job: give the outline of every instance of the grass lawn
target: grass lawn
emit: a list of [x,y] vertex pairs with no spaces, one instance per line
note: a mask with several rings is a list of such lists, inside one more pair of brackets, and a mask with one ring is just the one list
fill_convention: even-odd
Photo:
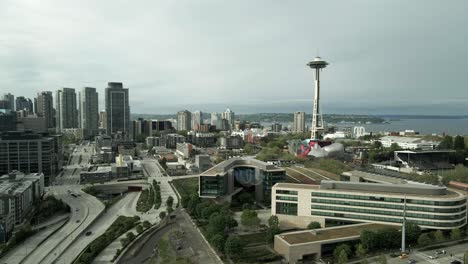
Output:
[[181,196],[190,195],[191,193],[198,192],[198,179],[196,176],[196,178],[176,179],[172,180],[172,182],[174,186],[177,190]]
[[280,259],[279,258],[279,256],[271,251],[265,246],[257,246],[255,247],[245,248],[243,253],[239,260],[238,259],[236,263],[266,263]]
[[243,241],[245,246],[254,245],[261,245],[266,243],[266,232],[260,232],[262,233],[247,234],[243,235],[239,235],[239,236]]

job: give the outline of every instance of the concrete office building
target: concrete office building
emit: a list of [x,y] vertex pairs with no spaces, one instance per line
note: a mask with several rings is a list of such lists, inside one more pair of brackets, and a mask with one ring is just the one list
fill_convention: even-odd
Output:
[[0,174],[7,174],[15,170],[27,173],[43,173],[45,178],[45,185],[48,186],[53,182],[56,175],[61,168],[63,152],[61,148],[60,138],[52,136],[45,136],[28,131],[19,131],[15,132],[5,132],[0,135]]
[[208,170],[210,167],[211,169],[211,163],[212,165],[211,159],[209,155],[196,155],[195,158],[195,165],[201,173],[202,172]]
[[312,221],[317,221],[323,226],[327,226],[327,222],[340,222],[357,223],[361,222],[394,225],[402,225],[404,206],[406,196],[406,220],[428,229],[444,229],[448,230],[461,227],[467,223],[467,197],[461,192],[437,186],[416,184],[392,184],[328,181],[322,181],[320,185],[316,185],[281,183],[277,184],[273,187],[271,199],[272,205],[272,214],[278,216],[281,225],[304,228]]
[[36,113],[39,117],[44,117],[45,119],[46,124],[47,128],[54,128],[54,118],[53,99],[52,92],[48,91],[44,91],[37,94]]
[[273,123],[275,124],[272,124],[271,128],[272,132],[281,132],[282,130],[282,124],[278,123]]
[[11,112],[5,113],[0,110],[0,132],[9,131],[14,131],[16,130],[16,126],[17,118],[15,114]]
[[192,156],[192,152],[193,148],[192,144],[188,143],[177,143],[176,146],[176,154],[183,159],[188,159]]
[[382,146],[387,148],[391,147],[392,144],[397,144],[400,148],[405,149],[415,149],[428,150],[432,150],[436,149],[439,143],[437,142],[425,140],[421,138],[410,137],[390,136],[385,136],[378,140],[382,143]]
[[203,123],[203,121],[202,117],[203,113],[202,112],[197,110],[198,111],[192,112],[191,124],[191,128],[194,130],[199,130],[200,125],[204,124]]
[[271,189],[273,185],[284,180],[286,174],[285,170],[255,159],[249,158],[232,158],[218,164],[210,169],[199,175],[199,196],[203,198],[213,198],[230,201],[232,196],[244,190],[254,194],[256,201],[260,202],[269,203],[270,199]]
[[297,133],[304,133],[305,131],[305,112],[295,112],[294,115],[294,121],[292,129],[292,132]]
[[107,136],[112,136],[120,133],[122,137],[126,138],[130,138],[130,118],[129,95],[129,90],[123,87],[123,84],[119,82],[109,82],[108,86],[105,90],[106,123]]
[[190,131],[191,129],[191,113],[187,110],[182,110],[184,111],[179,111],[177,114],[177,131]]
[[107,115],[105,111],[100,111],[99,114],[99,128],[102,129],[106,130],[107,128]]
[[230,128],[231,130],[234,124],[235,118],[235,113],[228,108],[221,114],[221,117],[222,119],[226,119],[228,121]]
[[9,108],[11,111],[15,111],[15,99],[14,95],[10,93],[7,93],[3,95],[3,100],[8,101]]
[[47,132],[48,129],[46,125],[46,120],[44,117],[40,117],[33,115],[19,115],[21,116],[17,116],[16,129],[17,130],[19,131],[30,130],[34,132]]
[[215,112],[211,113],[210,125],[211,124],[212,126],[216,126],[217,122],[220,118],[220,114],[219,114]]
[[79,106],[80,126],[83,130],[85,138],[97,136],[99,127],[99,120],[98,93],[96,92],[96,88],[88,87],[84,87],[79,94]]
[[57,130],[61,131],[64,129],[74,128],[78,128],[78,120],[77,103],[75,89],[71,88],[63,88],[56,92],[56,120]]
[[186,139],[184,136],[177,134],[166,134],[168,135],[164,135],[165,144],[166,148],[171,149],[176,149],[177,142],[178,143],[183,143],[187,140]]
[[34,108],[33,107],[33,102],[28,98],[23,97],[25,96],[20,96],[16,98],[16,111],[25,110],[29,114],[33,113]]

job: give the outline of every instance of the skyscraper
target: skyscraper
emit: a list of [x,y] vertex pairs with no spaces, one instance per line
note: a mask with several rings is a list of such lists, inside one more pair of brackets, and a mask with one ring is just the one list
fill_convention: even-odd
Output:
[[187,110],[182,110],[184,111],[179,111],[177,114],[177,130],[180,131],[190,131],[191,129],[191,113]]
[[84,87],[79,94],[79,106],[80,126],[84,131],[85,137],[91,137],[97,135],[98,130],[99,126],[99,116],[98,97],[98,93],[96,92],[96,88],[88,87]]
[[294,115],[294,121],[293,125],[292,130],[294,133],[304,133],[305,131],[305,112],[295,112]]
[[123,138],[130,138],[130,117],[129,96],[129,92],[128,88],[124,88],[122,82],[109,82],[108,86],[105,90],[105,97],[106,119],[107,124],[106,127],[108,136],[112,136],[113,134],[122,133]]
[[53,128],[54,126],[54,118],[53,99],[52,92],[48,91],[44,91],[37,94],[37,115],[40,117],[44,117],[45,119],[47,129],[48,128]]
[[232,111],[228,108],[227,107],[226,111],[221,114],[222,119],[224,119],[228,120],[228,122],[231,128],[232,128],[232,125],[233,127],[235,117],[233,116],[235,115],[233,111]]
[[57,129],[60,131],[64,129],[71,128],[78,128],[78,117],[76,97],[75,89],[71,88],[63,88],[57,91],[56,96],[56,121]]
[[16,109],[17,111],[21,110],[25,110],[29,113],[32,113],[33,111],[33,104],[31,100],[31,99],[23,97],[25,96],[20,96],[16,98]]
[[192,129],[197,130],[199,130],[200,125],[203,124],[202,115],[203,115],[202,112],[197,110],[198,111],[193,112],[192,115],[191,125]]
[[216,126],[217,122],[217,121],[220,117],[220,115],[218,113],[214,112],[212,113],[211,114],[211,119],[210,123],[212,126]]
[[4,100],[5,100],[9,102],[10,109],[11,111],[15,111],[15,107],[14,103],[15,103],[14,95],[10,93],[7,93],[3,95]]

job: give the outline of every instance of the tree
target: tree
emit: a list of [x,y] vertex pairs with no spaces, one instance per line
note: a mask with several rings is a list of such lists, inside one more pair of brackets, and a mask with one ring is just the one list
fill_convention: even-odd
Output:
[[341,250],[341,252],[339,254],[337,261],[340,264],[344,264],[348,262],[348,255],[345,250]]
[[[351,247],[347,244],[341,244],[337,246],[333,252],[334,259],[339,262],[340,257],[341,253],[341,252],[345,252],[346,256],[347,257],[351,255],[352,253]],[[345,263],[347,262],[342,262]]]
[[356,245],[356,255],[360,258],[364,260],[365,258],[366,260],[367,250],[367,249],[360,243]]
[[445,241],[446,239],[442,231],[441,230],[437,230],[434,234],[434,237],[435,241],[439,243]]
[[465,251],[464,256],[463,260],[464,258],[464,263],[468,263],[468,249],[467,251]]
[[419,226],[416,224],[412,222],[406,222],[405,226],[406,234],[406,239],[408,243],[413,243],[417,242],[418,239],[421,234],[421,230]]
[[307,227],[307,229],[317,229],[321,228],[321,224],[319,222],[313,221],[309,223]]
[[429,233],[422,233],[419,237],[417,241],[418,243],[418,245],[425,246],[426,246],[432,243],[432,239]]
[[378,239],[376,235],[377,234],[373,232],[368,230],[363,230],[361,233],[360,240],[362,245],[369,250],[376,248],[377,248]]
[[149,223],[150,222],[145,220],[142,224],[144,229],[146,229],[150,227],[152,225]]
[[378,263],[381,264],[387,264],[387,259],[385,255],[380,255],[380,257],[378,259]]
[[226,241],[224,249],[225,254],[229,257],[232,258],[234,258],[242,254],[244,248],[243,244],[244,245],[239,237],[235,236],[229,236]]
[[217,235],[213,235],[210,239],[210,243],[217,249],[222,252],[224,252],[224,248],[226,240],[224,236],[221,234],[215,234]]
[[464,150],[466,146],[465,147],[465,142],[464,137],[457,135],[454,139],[453,148],[456,150]]
[[454,145],[453,144],[453,138],[451,136],[447,135],[446,135],[439,144],[438,147],[440,149],[453,149]]
[[166,216],[166,212],[165,211],[161,211],[159,214],[160,219],[163,220]]
[[270,227],[274,226],[278,227],[279,225],[279,220],[277,216],[276,215],[272,215],[268,220],[268,224]]
[[135,239],[135,234],[133,232],[129,232],[126,234],[126,238],[130,241],[131,241]]
[[163,157],[160,162],[159,162],[163,169],[166,170],[167,168],[167,159],[164,157]]
[[373,143],[373,147],[376,149],[380,149],[382,147],[382,143],[379,141],[374,141]]
[[249,155],[254,153],[254,149],[252,144],[250,143],[248,143],[244,145],[244,149],[243,147],[245,153],[248,154],[249,154]]
[[241,221],[242,225],[249,227],[254,227],[259,225],[260,223],[260,219],[259,219],[256,211],[254,210],[248,209],[244,209],[242,214],[241,217]]
[[250,193],[244,192],[240,194],[239,194],[237,198],[240,204],[250,204],[254,201],[253,197]]
[[277,226],[271,226],[266,230],[266,233],[265,238],[267,243],[272,243],[274,240],[275,235],[279,234],[281,231],[279,227]]
[[462,237],[461,232],[459,228],[455,228],[451,231],[450,238],[453,240],[457,240],[461,238]]
[[136,225],[136,230],[138,234],[142,233],[144,229],[143,229],[142,225],[138,225],[137,227]]
[[213,236],[219,234],[224,235],[227,225],[227,217],[224,215],[217,212],[218,213],[215,213],[210,216],[207,228],[207,237],[211,238]]
[[171,196],[169,196],[166,201],[166,205],[167,207],[171,207],[173,206],[174,198]]

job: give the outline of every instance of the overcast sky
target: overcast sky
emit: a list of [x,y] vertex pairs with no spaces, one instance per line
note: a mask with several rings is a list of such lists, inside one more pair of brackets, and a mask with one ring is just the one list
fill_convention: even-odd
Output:
[[98,88],[102,102],[107,81],[122,81],[130,90],[130,104],[134,113],[171,113],[183,108],[191,110],[221,111],[228,107],[239,113],[264,112],[287,112],[301,110],[311,112],[313,97],[313,74],[305,65],[318,54],[331,64],[322,73],[322,110],[327,113],[468,114],[468,14],[468,1],[393,0],[327,1],[241,0],[231,1],[209,0],[125,1],[111,0],[50,1],[1,0],[0,5],[0,91],[31,97],[38,91],[45,90],[55,91],[61,87],[79,88],[89,86]]

